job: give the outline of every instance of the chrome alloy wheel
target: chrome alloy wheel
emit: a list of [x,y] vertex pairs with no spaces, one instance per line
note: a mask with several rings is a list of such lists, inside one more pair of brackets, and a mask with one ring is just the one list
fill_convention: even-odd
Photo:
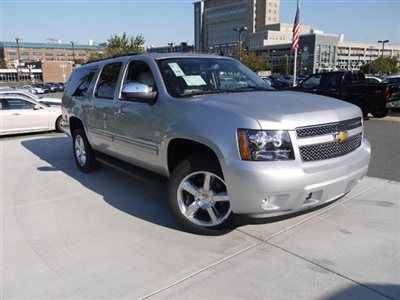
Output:
[[225,183],[220,177],[210,172],[201,171],[199,172],[195,172],[187,176],[183,179],[178,187],[177,196],[178,205],[182,214],[191,222],[197,225],[207,227],[217,226],[223,223],[228,218],[231,213],[231,209]]
[[87,157],[86,158],[86,154],[85,145],[83,139],[80,135],[77,135],[75,139],[75,154],[79,165],[83,167],[85,165]]

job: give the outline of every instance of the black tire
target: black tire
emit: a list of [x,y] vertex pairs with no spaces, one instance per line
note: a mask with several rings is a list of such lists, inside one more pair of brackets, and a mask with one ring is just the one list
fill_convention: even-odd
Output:
[[[229,212],[225,214],[227,216],[222,223],[216,226],[202,226],[194,223],[185,216],[181,210],[178,203],[178,190],[179,186],[184,179],[192,173],[204,171],[214,174],[223,180],[223,175],[218,162],[216,162],[209,158],[197,155],[191,157],[186,160],[181,162],[172,172],[167,185],[167,190],[168,202],[170,209],[177,220],[187,231],[198,234],[205,235],[220,235],[229,232],[233,227],[233,215],[229,207]],[[202,208],[198,209],[202,211]]]
[[383,118],[387,116],[389,112],[389,110],[385,108],[382,109],[378,110],[377,110],[371,113],[372,114],[374,118]]
[[56,133],[57,132],[63,132],[61,125],[62,117],[63,116],[59,116],[56,121],[55,126]]
[[[96,160],[94,151],[90,145],[90,144],[83,129],[84,128],[77,128],[74,132],[72,136],[73,138],[73,150],[75,161],[78,167],[81,171],[86,173],[94,171],[98,169],[100,165],[100,163]],[[76,150],[76,144],[78,140],[83,143],[85,152],[85,158],[84,162],[78,158]]]

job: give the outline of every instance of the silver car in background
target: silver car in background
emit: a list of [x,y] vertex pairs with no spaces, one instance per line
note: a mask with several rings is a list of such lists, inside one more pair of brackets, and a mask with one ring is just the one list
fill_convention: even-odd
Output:
[[234,216],[265,218],[284,215],[309,209],[335,200],[349,192],[367,173],[370,157],[370,144],[364,139],[362,115],[359,108],[346,102],[320,96],[289,91],[278,92],[241,63],[231,58],[204,55],[167,53],[163,54],[148,54],[120,57],[86,64],[74,71],[67,85],[62,102],[63,128],[73,138],[73,151],[78,168],[85,172],[94,171],[99,164],[95,157],[107,155],[169,177],[167,192],[169,207],[179,222],[190,231],[203,234],[216,234],[230,226]]

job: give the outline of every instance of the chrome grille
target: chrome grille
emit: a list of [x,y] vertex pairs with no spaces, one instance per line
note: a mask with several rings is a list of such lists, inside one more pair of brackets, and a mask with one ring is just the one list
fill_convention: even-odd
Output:
[[315,161],[329,159],[342,156],[347,154],[351,152],[360,147],[362,140],[362,134],[360,133],[350,137],[346,140],[342,142],[335,141],[331,142],[310,145],[300,146],[299,148],[302,160],[307,162],[311,161]]
[[355,118],[337,122],[319,125],[303,127],[296,129],[297,137],[300,138],[304,138],[317,136],[329,134],[333,134],[342,131],[346,131],[357,128],[362,126],[362,121],[360,117]]

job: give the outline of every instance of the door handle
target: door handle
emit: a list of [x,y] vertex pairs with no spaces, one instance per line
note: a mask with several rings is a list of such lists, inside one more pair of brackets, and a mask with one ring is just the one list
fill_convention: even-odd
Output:
[[20,113],[12,113],[12,115],[20,115]]
[[93,112],[97,111],[97,108],[93,105],[91,106],[89,106],[88,109]]
[[119,118],[123,117],[125,115],[125,111],[124,113],[120,108],[118,111],[114,112],[114,116],[118,117]]

